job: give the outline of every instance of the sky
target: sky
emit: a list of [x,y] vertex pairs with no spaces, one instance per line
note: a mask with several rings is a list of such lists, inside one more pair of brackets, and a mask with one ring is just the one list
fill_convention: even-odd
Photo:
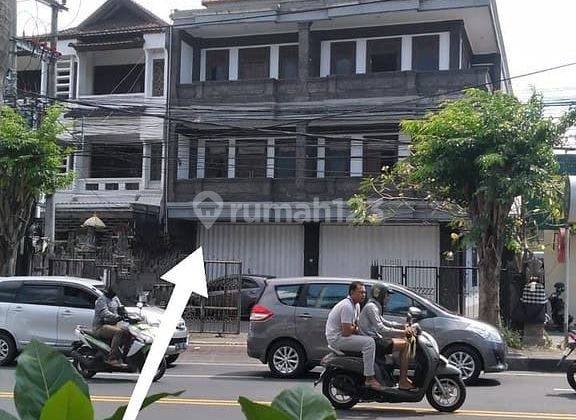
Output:
[[[576,62],[576,44],[573,39],[576,11],[576,0],[497,0],[511,77],[567,63]],[[542,74],[513,80],[514,93],[521,99],[529,97],[533,87],[544,94],[545,99],[557,99],[576,98],[576,66],[548,72]],[[50,23],[49,8],[33,0],[18,0],[18,20],[19,32],[31,35],[48,32]],[[106,0],[67,0],[69,11],[60,14],[60,29],[76,26]],[[171,10],[178,9],[182,10],[200,7],[200,0],[135,0],[140,4],[168,22]]]

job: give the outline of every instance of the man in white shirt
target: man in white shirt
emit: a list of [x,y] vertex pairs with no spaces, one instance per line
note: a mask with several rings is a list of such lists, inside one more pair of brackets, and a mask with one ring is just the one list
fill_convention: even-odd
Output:
[[361,352],[363,356],[363,361],[365,380],[366,386],[379,391],[384,389],[380,383],[375,379],[375,366],[374,368],[376,346],[373,338],[359,335],[358,322],[360,311],[360,303],[366,298],[366,287],[360,282],[354,281],[349,288],[349,296],[334,306],[329,315],[327,320],[325,333],[328,344],[333,348],[341,351],[356,352]]

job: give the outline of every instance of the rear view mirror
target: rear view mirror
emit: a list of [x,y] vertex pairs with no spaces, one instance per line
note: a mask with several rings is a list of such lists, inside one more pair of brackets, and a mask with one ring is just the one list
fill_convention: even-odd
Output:
[[423,313],[422,310],[416,307],[410,307],[408,311],[408,314],[411,319],[415,320],[420,319],[423,317]]

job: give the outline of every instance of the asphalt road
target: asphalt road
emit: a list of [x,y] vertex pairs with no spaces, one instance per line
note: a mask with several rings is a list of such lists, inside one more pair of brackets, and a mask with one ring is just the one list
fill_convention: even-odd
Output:
[[[201,348],[186,354],[184,358],[168,371],[165,377],[153,386],[151,392],[170,392],[186,390],[179,398],[162,401],[141,413],[139,420],[172,419],[224,419],[229,420],[244,419],[236,400],[240,394],[257,401],[269,402],[282,390],[300,384],[311,385],[318,374],[313,372],[306,378],[288,381],[271,378],[266,367],[244,356],[245,350],[242,346],[234,348],[224,347]],[[509,372],[502,374],[487,375],[478,386],[468,387],[468,399],[456,416],[472,419],[523,419],[576,420],[576,392],[570,390],[564,375],[520,372]],[[89,381],[91,394],[96,408],[96,418],[101,419],[113,413],[117,407],[127,403],[137,376],[113,374],[108,375],[100,374]],[[385,419],[394,418],[411,419],[432,416],[438,420],[451,418],[455,416],[437,413],[425,402],[417,404],[386,405],[382,404],[360,405],[351,411],[338,413],[338,419]],[[11,392],[14,385],[14,367],[0,368],[0,408],[15,413]]]

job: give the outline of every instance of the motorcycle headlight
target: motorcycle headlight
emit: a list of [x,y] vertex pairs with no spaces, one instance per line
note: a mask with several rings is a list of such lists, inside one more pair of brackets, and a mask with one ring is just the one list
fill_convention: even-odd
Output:
[[180,320],[177,325],[176,329],[180,331],[184,331],[186,329],[186,325],[184,321],[185,320]]
[[466,330],[473,332],[481,336],[484,340],[495,343],[502,343],[503,341],[502,337],[499,332],[495,329],[487,326],[485,327],[473,324],[471,324],[466,327]]

